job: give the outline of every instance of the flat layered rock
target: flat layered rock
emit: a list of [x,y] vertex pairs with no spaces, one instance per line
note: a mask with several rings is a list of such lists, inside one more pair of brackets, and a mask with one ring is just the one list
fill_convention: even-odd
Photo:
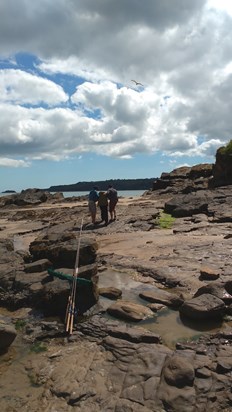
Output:
[[137,322],[153,316],[154,316],[153,312],[148,308],[142,305],[127,301],[118,301],[118,302],[110,306],[107,310],[107,311],[110,315],[115,317],[121,319],[134,322]]
[[139,296],[143,299],[152,303],[157,303],[172,307],[178,307],[183,304],[183,299],[180,297],[170,293],[166,291],[160,290],[154,288],[154,291],[145,291],[140,293]]
[[217,268],[212,266],[206,265],[202,265],[200,269],[200,279],[203,280],[215,280],[219,278],[220,274],[220,269]]
[[33,273],[45,271],[52,266],[52,263],[47,259],[42,259],[31,263],[26,264],[24,270],[27,273]]
[[122,291],[120,289],[113,287],[108,287],[102,288],[104,287],[100,288],[99,289],[99,295],[105,297],[109,299],[115,300],[119,299],[122,295]]

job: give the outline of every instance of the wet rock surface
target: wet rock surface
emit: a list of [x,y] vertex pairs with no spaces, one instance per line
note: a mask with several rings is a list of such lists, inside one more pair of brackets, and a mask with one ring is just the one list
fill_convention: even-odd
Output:
[[145,319],[153,316],[153,312],[150,309],[143,306],[142,305],[131,302],[121,300],[114,304],[110,306],[107,310],[107,312],[111,315],[116,318],[127,320],[127,321],[138,322]]
[[[66,337],[60,337],[60,343],[54,342],[52,346],[48,346],[45,352],[38,353],[36,357],[28,357],[25,364],[26,373],[37,389],[31,390],[31,396],[24,398],[21,393],[11,393],[11,401],[3,396],[1,405],[7,410],[7,405],[21,409],[30,407],[32,411],[38,410],[38,402],[42,411],[50,410],[79,411],[127,410],[136,411],[205,411],[230,410],[232,404],[230,388],[231,384],[231,342],[232,334],[230,329],[226,333],[200,339],[197,343],[180,344],[174,351],[159,343],[158,339],[151,335],[142,333],[140,328],[123,329],[114,324],[105,323],[95,318],[95,322],[87,321],[82,331],[76,331],[68,341]],[[39,325],[43,332],[44,343],[53,329],[53,336],[59,332],[56,325],[46,324]],[[38,334],[41,340],[42,336],[34,327],[34,331],[28,330],[29,336]],[[7,371],[5,376],[7,380]]]
[[[100,223],[93,227],[89,222],[88,209],[86,200],[71,202],[46,202],[41,206],[4,205],[0,210],[0,292],[1,310],[12,309],[9,324],[19,325],[14,316],[17,308],[31,308],[33,314],[28,313],[20,319],[20,327],[9,349],[9,359],[1,357],[0,364],[1,411],[36,411],[100,411],[185,412],[232,411],[231,380],[232,330],[228,319],[225,327],[225,317],[230,316],[232,300],[231,273],[232,228],[231,215],[231,187],[196,190],[200,173],[197,169],[194,184],[194,199],[183,192],[182,199],[173,200],[174,192],[163,188],[149,193],[138,199],[120,200],[117,206],[117,220],[106,227]],[[154,319],[164,306],[168,308],[174,306],[188,322],[190,312],[200,315],[199,325],[203,325],[202,314],[219,315],[222,327],[215,333],[203,333],[195,339],[177,342],[175,348],[166,346],[162,341],[162,336],[144,327],[144,321],[132,322],[113,318],[98,298],[98,278],[101,273],[102,280],[110,268],[129,274],[133,286],[129,294],[136,299],[130,302],[131,308],[139,304],[145,312],[150,311]],[[80,276],[93,282],[93,299],[83,316],[78,316],[73,335],[69,336],[65,333],[63,320],[70,288],[69,282],[49,275],[47,270],[50,264],[57,270],[72,275],[81,219],[84,219],[80,259]],[[176,205],[174,210],[183,210],[170,229],[162,229],[158,223],[158,218],[167,205]],[[108,293],[118,297],[115,304],[108,298],[108,307],[119,304],[123,306],[124,287],[116,288],[114,275]],[[56,320],[45,317],[41,309],[46,307],[55,309],[52,315],[61,315]],[[20,237],[22,248],[15,248],[15,236]],[[25,222],[30,223],[27,227],[29,233],[24,233]],[[180,181],[182,174],[175,173]],[[84,297],[80,290],[79,300]],[[41,308],[37,315],[37,305]],[[21,362],[14,361],[19,356]]]
[[180,308],[181,313],[190,318],[199,320],[200,321],[204,321],[209,319],[213,319],[222,318],[225,311],[225,305],[223,301],[217,297],[213,295],[205,293],[197,297],[195,297],[190,300],[185,301]]

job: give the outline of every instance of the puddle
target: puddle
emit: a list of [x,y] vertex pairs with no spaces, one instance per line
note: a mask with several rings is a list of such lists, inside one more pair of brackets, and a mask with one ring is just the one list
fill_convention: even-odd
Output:
[[140,322],[139,325],[152,332],[157,334],[161,336],[163,343],[170,348],[173,349],[175,348],[177,342],[185,342],[189,340],[194,340],[198,338],[202,335],[208,333],[214,333],[219,331],[222,327],[222,322],[211,322],[207,321],[207,324],[203,323],[195,322],[189,320],[187,321],[180,318],[179,311],[175,311],[168,308],[166,308],[159,311],[154,319],[150,319]]
[[[170,348],[174,349],[177,342],[182,342],[196,339],[204,334],[211,333],[215,333],[224,328],[225,323],[219,322],[196,322],[180,317],[179,311],[173,310],[169,308],[164,308],[154,314],[154,317],[138,323],[129,323],[132,325],[143,327],[148,330],[161,336],[163,343]],[[107,270],[99,274],[99,287],[108,287],[112,286],[122,290],[122,300],[128,300],[147,306],[149,303],[139,297],[141,291],[154,289],[154,286],[135,281],[131,279],[132,273],[121,272],[114,270]],[[115,302],[106,298],[100,297],[100,304],[106,309]],[[171,293],[175,293],[173,289]],[[107,317],[111,317],[108,314]]]
[[[114,287],[120,289],[122,292],[122,299],[131,301],[137,303],[144,304],[146,307],[146,302],[142,301],[139,296],[139,293],[142,291],[148,290],[153,288],[153,286],[133,280],[133,274],[131,271],[130,273],[117,271],[112,269],[109,269],[99,274],[99,280],[98,284],[99,288],[106,287]],[[106,309],[115,302],[114,301],[100,296],[99,300],[102,306]]]

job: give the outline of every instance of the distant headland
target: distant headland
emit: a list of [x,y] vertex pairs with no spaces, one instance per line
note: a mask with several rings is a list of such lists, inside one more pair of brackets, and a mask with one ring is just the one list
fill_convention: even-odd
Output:
[[66,192],[87,191],[91,190],[95,186],[99,187],[99,189],[103,190],[107,190],[109,185],[113,185],[117,190],[148,190],[152,188],[155,178],[147,178],[143,179],[114,179],[102,181],[78,182],[78,183],[63,185],[50,186],[49,188],[42,189],[51,192]]

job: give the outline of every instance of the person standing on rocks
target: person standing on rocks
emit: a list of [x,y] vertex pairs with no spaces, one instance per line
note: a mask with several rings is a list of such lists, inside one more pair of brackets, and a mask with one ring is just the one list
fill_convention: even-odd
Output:
[[107,192],[107,197],[109,200],[109,209],[111,221],[116,220],[116,210],[115,210],[117,202],[118,202],[118,194],[116,189],[111,185],[109,185]]
[[97,185],[96,187],[95,185],[91,191],[90,190],[88,203],[89,211],[91,216],[92,222],[95,226],[96,223],[96,218],[97,208],[96,203],[98,200],[99,198],[98,189]]
[[102,191],[99,192],[98,206],[100,207],[101,213],[101,220],[105,222],[105,226],[109,225],[108,224],[108,202],[107,193]]

